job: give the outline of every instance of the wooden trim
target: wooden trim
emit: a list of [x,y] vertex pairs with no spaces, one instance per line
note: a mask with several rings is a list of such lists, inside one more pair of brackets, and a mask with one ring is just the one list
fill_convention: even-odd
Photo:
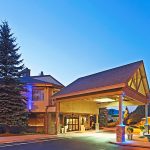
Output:
[[129,86],[131,87],[131,86],[133,82],[133,78],[131,78],[128,82],[131,80],[131,82]]
[[[145,93],[145,95],[147,95],[146,88],[145,90],[145,85],[143,79],[140,67],[139,70],[142,81],[143,86]],[[146,74],[145,75],[146,77]]]
[[125,83],[120,83],[122,84],[119,84],[108,86],[97,88],[96,88],[85,90],[74,92],[71,93],[58,96],[53,96],[53,99],[64,98],[66,97],[78,95],[91,93],[96,92],[98,92],[108,90],[114,89],[121,88],[125,87]]
[[[145,76],[146,81],[148,88],[149,93],[150,93],[150,89],[147,76],[146,73],[145,67],[143,63],[143,68]],[[146,94],[147,94],[147,93],[146,92]]]
[[27,85],[30,85],[38,87],[40,86],[41,87],[51,87],[61,89],[65,86],[55,85],[57,84],[44,83],[27,83]]
[[137,89],[136,85],[136,81],[134,80],[136,80],[134,76],[133,75],[132,81],[133,79],[133,83],[136,89]]
[[97,115],[94,113],[83,113],[71,112],[59,112],[64,115],[69,115],[73,114],[78,115]]
[[138,101],[144,104],[146,104],[148,100],[147,101],[147,97],[143,95],[129,87],[127,87],[122,90],[125,92],[126,96],[131,98],[132,99],[136,101]]
[[129,79],[133,79],[132,78],[136,72],[141,66],[143,64],[143,60],[140,65],[135,69],[133,70],[133,74],[127,79],[126,83],[127,83],[131,80]]
[[142,79],[141,77],[139,83],[137,87],[137,91],[138,93],[142,80]]
[[139,89],[137,88],[138,86],[138,69],[136,72],[136,89]]
[[89,99],[93,99],[101,97],[108,97],[122,94],[122,92],[123,92],[121,88],[120,89],[111,91],[103,91],[94,93],[90,93],[82,95],[78,95],[70,97],[67,97],[55,99],[56,103],[59,102],[65,101],[78,100],[82,100],[80,99],[84,100]]

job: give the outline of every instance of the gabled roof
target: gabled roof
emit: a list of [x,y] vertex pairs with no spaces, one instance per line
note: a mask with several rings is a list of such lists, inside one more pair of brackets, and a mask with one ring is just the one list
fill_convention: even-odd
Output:
[[[90,75],[82,77],[76,80],[67,86],[65,87],[60,91],[53,96],[55,98],[60,97],[58,98],[63,97],[66,95],[71,95],[72,93],[77,93],[80,91],[86,91],[88,90],[100,88],[114,85],[125,84],[130,78],[133,74],[134,74],[135,70],[139,68],[142,63],[143,65],[143,61],[139,61],[137,62],[136,62],[122,66],[111,69],[104,71],[100,72]],[[72,94],[74,95],[76,94]]]
[[56,84],[54,85],[64,86],[64,85],[60,83],[60,82],[50,75],[44,75],[42,76],[34,76],[33,78],[47,83]]
[[36,84],[37,83],[42,83],[40,84],[44,83],[47,84],[45,83],[49,84],[47,83],[59,86],[64,87],[64,85],[62,84],[50,75],[44,75],[42,76],[30,76],[22,77],[20,78],[21,82],[26,83]]
[[27,77],[21,77],[20,80],[22,83],[29,83],[33,84],[38,83],[44,83],[46,82],[35,79],[34,78],[30,76],[25,76]]

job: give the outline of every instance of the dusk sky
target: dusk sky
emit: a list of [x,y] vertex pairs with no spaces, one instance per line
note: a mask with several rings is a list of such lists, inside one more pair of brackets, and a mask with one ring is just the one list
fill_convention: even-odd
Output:
[[20,51],[24,60],[25,65],[32,70],[32,75],[38,75],[41,70],[46,74],[50,74],[61,82],[66,85],[79,77],[98,72],[114,67],[140,60],[144,60],[145,65],[149,81],[150,81],[150,0],[141,1],[143,0],[67,0],[0,0],[0,21],[7,20],[12,30],[12,31],[17,38],[17,43],[21,46]]

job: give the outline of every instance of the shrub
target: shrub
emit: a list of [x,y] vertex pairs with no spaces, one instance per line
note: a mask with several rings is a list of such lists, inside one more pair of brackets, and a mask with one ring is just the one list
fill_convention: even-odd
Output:
[[19,126],[10,126],[9,129],[9,133],[16,134],[20,134],[23,130],[23,128]]
[[7,126],[4,124],[0,124],[0,134],[6,133],[7,129]]
[[27,133],[36,133],[36,128],[34,127],[28,127],[26,130]]
[[144,126],[143,126],[141,126],[139,127],[142,132],[145,128]]
[[133,127],[129,126],[127,129],[127,131],[129,134],[133,133],[134,129]]

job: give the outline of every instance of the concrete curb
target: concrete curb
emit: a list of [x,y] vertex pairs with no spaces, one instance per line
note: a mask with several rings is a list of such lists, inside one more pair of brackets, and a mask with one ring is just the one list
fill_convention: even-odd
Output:
[[16,141],[18,140],[8,141],[0,142],[0,145],[11,144],[16,143],[18,143],[27,142],[25,143],[37,141],[40,140],[38,141],[47,140],[62,139],[58,137],[56,139],[55,137],[51,138],[47,137],[48,138],[39,138],[31,140],[26,140]]
[[123,143],[115,142],[109,141],[108,143],[122,146],[126,146],[133,147],[146,148],[150,148],[150,142],[149,145],[144,145],[146,146],[137,144]]

